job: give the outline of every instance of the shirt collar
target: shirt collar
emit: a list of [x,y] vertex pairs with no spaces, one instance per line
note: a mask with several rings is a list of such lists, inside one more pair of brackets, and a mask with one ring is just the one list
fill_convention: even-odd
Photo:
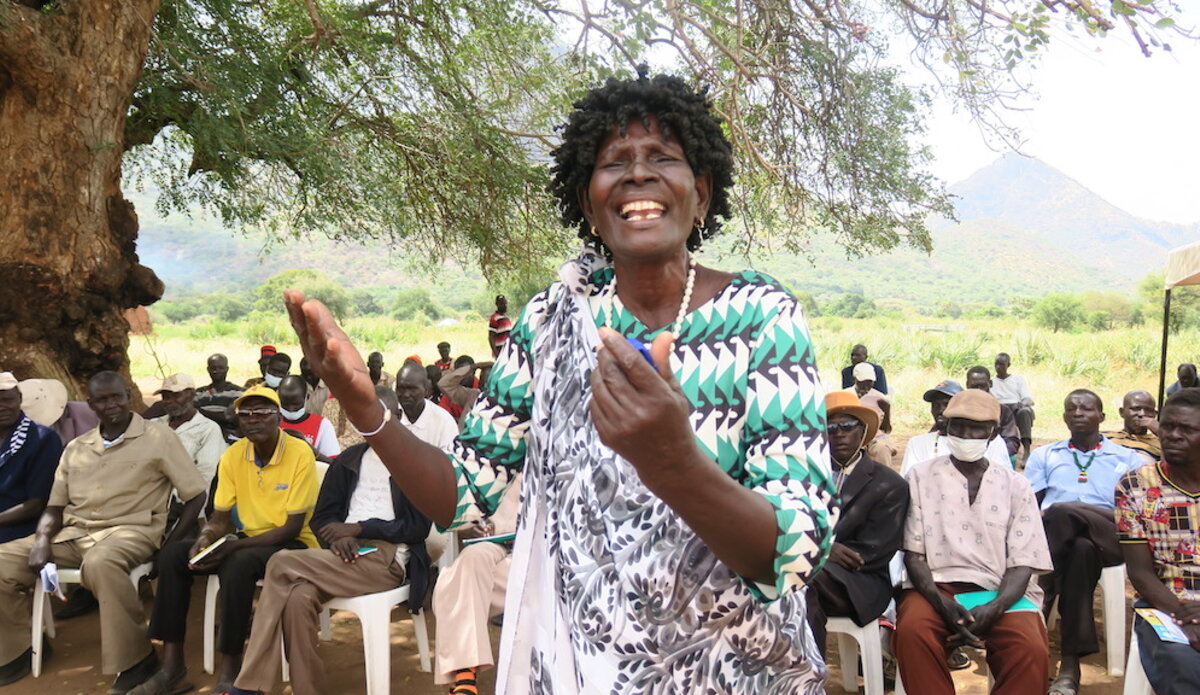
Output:
[[[1104,455],[1102,454],[1120,453],[1120,446],[1112,442],[1105,434],[1100,434],[1101,439],[1099,449],[1099,454]],[[1070,439],[1066,439],[1051,443],[1049,446],[1052,450],[1069,450]]]
[[[277,464],[281,461],[283,453],[286,447],[292,444],[287,440],[294,440],[295,438],[288,434],[280,430],[280,435],[274,452],[272,456],[263,467],[264,468]],[[246,443],[246,449],[244,455],[243,460],[254,465],[256,455],[254,444],[247,439],[243,439]]]

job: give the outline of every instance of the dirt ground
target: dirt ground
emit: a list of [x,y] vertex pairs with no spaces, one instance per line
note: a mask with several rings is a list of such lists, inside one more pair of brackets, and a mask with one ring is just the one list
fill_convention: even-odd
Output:
[[[42,676],[37,679],[30,677],[3,689],[4,695],[85,694],[104,694],[112,679],[101,674],[99,666],[98,613],[56,623],[59,632],[53,642],[55,653],[45,664]],[[333,639],[320,645],[319,649],[328,672],[329,695],[357,695],[366,692],[360,626],[351,613],[335,613],[332,619]],[[446,688],[434,685],[432,674],[420,672],[412,621],[402,607],[392,613],[391,689],[394,694],[443,695]],[[214,692],[215,678],[202,672],[201,618],[203,610],[203,585],[199,583],[194,591],[189,618],[189,637],[187,646],[190,680],[201,694]],[[1084,692],[1088,695],[1120,695],[1123,680],[1107,676],[1104,654],[1096,654],[1084,660],[1083,671]],[[962,695],[984,695],[987,691],[987,677],[980,657],[974,667],[954,674],[958,692]],[[841,673],[835,640],[831,639],[829,659],[831,673],[827,693],[846,693],[840,686]],[[482,673],[481,693],[494,693],[494,670]],[[272,693],[291,694],[290,686],[279,683]],[[142,584],[147,612],[150,607],[150,586]],[[1051,652],[1057,655],[1057,633],[1051,632]],[[432,638],[436,640],[436,628],[430,612],[428,623]],[[499,645],[499,628],[491,627],[493,645]],[[1131,617],[1127,616],[1126,626],[1133,624]],[[912,695],[921,695],[911,689]]]

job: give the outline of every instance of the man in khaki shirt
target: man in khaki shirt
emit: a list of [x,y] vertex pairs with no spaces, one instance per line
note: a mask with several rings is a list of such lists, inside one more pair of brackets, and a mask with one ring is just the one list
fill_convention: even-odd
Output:
[[144,420],[129,410],[129,391],[119,373],[101,371],[88,382],[88,403],[100,418],[99,426],[72,441],[63,453],[47,505],[34,535],[0,545],[0,665],[0,678],[10,683],[28,674],[30,659],[31,590],[42,567],[50,561],[62,568],[83,568],[82,584],[98,596],[100,605],[102,672],[119,675],[109,693],[123,694],[157,671],[157,661],[146,635],[141,604],[128,576],[131,569],[150,560],[163,540],[172,488],[187,502],[172,537],[184,538],[192,529],[205,497],[205,482],[179,439],[167,425]]

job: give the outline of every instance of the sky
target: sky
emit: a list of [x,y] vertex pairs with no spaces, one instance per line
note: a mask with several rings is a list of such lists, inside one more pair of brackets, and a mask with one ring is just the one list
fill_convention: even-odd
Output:
[[[1200,46],[1181,38],[1173,41],[1173,52],[1158,51],[1150,58],[1143,57],[1131,38],[1115,31],[1103,40],[1086,40],[1070,36],[1055,37],[1049,51],[1032,74],[1036,95],[1027,101],[1028,111],[1011,113],[1010,123],[1021,128],[1025,141],[1020,151],[1041,159],[1128,212],[1147,219],[1180,223],[1200,223]],[[928,122],[927,143],[935,155],[932,172],[949,183],[959,181],[998,158],[1002,153],[989,148],[982,134],[965,113],[955,113],[945,100],[938,100]]]

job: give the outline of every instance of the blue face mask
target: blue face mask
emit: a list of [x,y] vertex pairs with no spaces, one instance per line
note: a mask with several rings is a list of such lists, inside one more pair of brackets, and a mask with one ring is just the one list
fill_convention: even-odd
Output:
[[280,413],[284,419],[291,420],[297,420],[306,414],[306,407],[301,407],[300,409],[292,411],[293,410],[280,409]]
[[269,374],[264,375],[264,381],[267,386],[274,389],[278,388],[282,380],[282,377],[277,376],[267,373]]

